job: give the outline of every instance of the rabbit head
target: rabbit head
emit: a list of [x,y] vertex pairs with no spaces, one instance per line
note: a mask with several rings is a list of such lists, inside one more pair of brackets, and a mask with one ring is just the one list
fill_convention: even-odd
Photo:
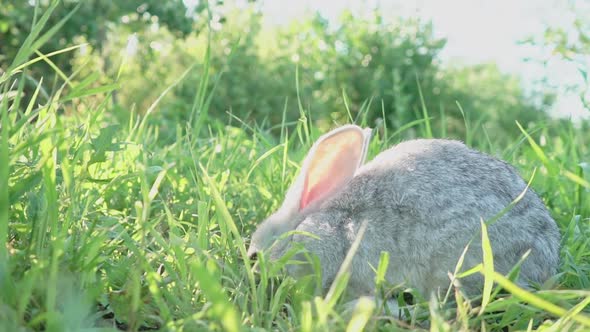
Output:
[[287,241],[273,245],[276,239],[284,233],[295,230],[307,212],[316,209],[327,199],[337,192],[352,179],[360,166],[364,163],[371,134],[371,129],[363,129],[354,125],[346,125],[323,135],[314,143],[304,161],[297,177],[288,190],[281,206],[278,210],[261,223],[252,235],[248,252],[248,256],[253,257],[259,252],[270,248],[270,258],[277,258],[281,255]]

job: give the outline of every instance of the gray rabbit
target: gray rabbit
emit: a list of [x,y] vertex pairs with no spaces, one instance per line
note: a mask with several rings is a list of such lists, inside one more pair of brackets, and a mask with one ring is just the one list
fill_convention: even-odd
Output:
[[[252,236],[248,255],[254,256],[261,251],[267,251],[271,261],[279,258],[296,242],[319,258],[324,292],[330,287],[362,223],[367,222],[366,230],[351,264],[347,294],[353,297],[373,294],[375,274],[381,251],[390,252],[386,280],[393,285],[404,283],[425,295],[446,290],[450,284],[449,273],[454,271],[459,258],[471,240],[463,265],[463,271],[482,262],[481,237],[481,221],[494,217],[526,190],[520,201],[497,221],[489,225],[488,232],[494,255],[494,270],[506,274],[531,250],[521,266],[518,283],[526,287],[530,282],[542,283],[556,273],[559,260],[560,235],[555,222],[538,196],[530,189],[512,166],[485,154],[472,150],[459,141],[440,139],[420,139],[403,142],[378,155],[363,166],[372,130],[347,124],[320,137],[310,150],[295,181],[289,189],[282,206],[259,226]],[[470,295],[481,291],[483,278],[477,274],[461,280],[462,289]],[[313,271],[308,264],[287,265],[287,272],[296,278]],[[316,237],[295,233],[276,243],[278,236],[293,230],[311,233]]]

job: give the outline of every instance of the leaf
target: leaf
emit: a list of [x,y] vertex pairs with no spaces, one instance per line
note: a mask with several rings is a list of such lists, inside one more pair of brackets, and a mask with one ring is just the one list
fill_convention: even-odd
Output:
[[9,187],[9,201],[11,205],[15,203],[28,191],[36,187],[41,183],[42,177],[42,172],[36,171],[26,177],[22,178],[11,187]]
[[532,305],[556,316],[560,317],[569,316],[571,319],[580,323],[587,327],[590,327],[590,317],[583,314],[579,313],[579,308],[576,307],[573,311],[569,312],[565,309],[554,304],[530,292],[519,287],[501,274],[496,272],[492,272],[492,277],[499,285],[518,298]]
[[493,285],[493,278],[494,268],[493,255],[491,245],[488,236],[487,227],[484,221],[482,219],[481,222],[482,244],[483,258],[484,287],[483,290],[481,307],[478,315],[484,313],[486,307],[490,300],[490,297]]
[[87,89],[83,89],[78,87],[63,99],[62,102],[69,101],[75,98],[79,98],[98,94],[111,92],[119,88],[121,86],[117,83],[109,84],[93,88]]
[[366,297],[361,297],[358,301],[355,310],[351,319],[346,329],[347,332],[360,331],[364,329],[372,314],[375,308],[375,302]]
[[387,271],[389,260],[389,252],[385,251],[380,252],[380,257],[378,266],[375,277],[375,283],[378,288],[385,280],[385,276]]
[[516,124],[527,139],[533,150],[537,156],[550,173],[550,174],[555,175],[558,171],[556,167],[550,160],[544,152],[542,148],[538,145],[525,129],[521,125],[517,120]]
[[114,143],[113,140],[120,127],[121,126],[117,124],[113,124],[101,129],[97,138],[91,139],[91,144],[94,150],[94,153],[89,161],[89,165],[100,162],[106,162],[106,152],[112,152],[119,151],[123,148],[120,143]]
[[223,326],[225,331],[236,332],[240,330],[240,322],[238,312],[226,296],[223,286],[219,282],[214,273],[210,272],[200,259],[197,258],[192,261],[192,273],[198,281],[200,290],[206,295],[207,299],[211,304],[210,312]]

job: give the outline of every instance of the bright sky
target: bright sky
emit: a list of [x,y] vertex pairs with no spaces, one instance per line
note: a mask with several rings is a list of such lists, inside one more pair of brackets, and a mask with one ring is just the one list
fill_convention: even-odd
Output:
[[[581,78],[575,67],[559,61],[550,62],[548,68],[532,63],[526,63],[521,60],[526,57],[535,59],[543,58],[542,50],[519,45],[518,41],[530,36],[541,36],[546,26],[569,28],[574,19],[573,13],[568,9],[569,0],[413,0],[300,0],[296,1],[276,0],[262,0],[262,8],[268,23],[280,25],[305,15],[310,11],[318,11],[329,20],[336,21],[342,10],[349,9],[358,13],[363,13],[378,5],[385,17],[414,16],[432,20],[437,37],[447,37],[447,43],[441,55],[442,62],[476,63],[483,62],[495,62],[502,70],[521,76],[525,85],[530,87],[535,80],[547,76],[550,83],[559,87],[581,83]],[[590,112],[584,110],[578,96],[561,90],[553,112],[557,115],[575,118],[582,117],[590,118]],[[578,7],[586,10],[590,14],[590,1],[577,0]],[[184,0],[190,2],[199,0]]]

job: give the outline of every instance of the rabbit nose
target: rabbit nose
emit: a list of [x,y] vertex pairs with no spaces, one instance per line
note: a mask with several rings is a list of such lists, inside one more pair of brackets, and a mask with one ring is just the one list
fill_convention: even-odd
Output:
[[252,267],[254,273],[253,274],[255,279],[255,283],[258,284],[259,284],[260,280],[259,265],[257,264],[258,252],[256,251],[252,251],[254,252],[249,252],[248,254],[250,261],[250,267]]
[[247,255],[249,259],[253,262],[254,262],[257,260],[258,252],[257,248],[253,246],[250,246],[247,251]]
[[249,258],[250,260],[255,262],[257,260],[258,252],[255,251],[249,254]]

